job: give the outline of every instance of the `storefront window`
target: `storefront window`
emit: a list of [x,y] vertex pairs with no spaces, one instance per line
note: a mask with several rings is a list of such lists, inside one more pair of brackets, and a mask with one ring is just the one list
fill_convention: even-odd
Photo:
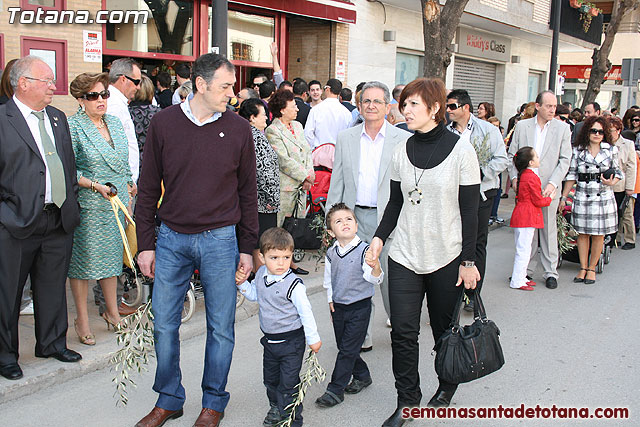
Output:
[[133,10],[148,11],[147,24],[141,23],[106,24],[106,48],[110,49],[143,52],[154,52],[189,56],[193,55],[193,36],[194,6],[192,1],[171,0],[167,1],[153,0],[106,0],[106,9],[129,11]]
[[271,63],[270,45],[275,39],[275,18],[266,16],[251,14],[230,10],[228,13],[228,54],[230,60],[269,63]]
[[31,5],[38,6],[52,7],[55,7],[56,0],[30,0],[27,2]]
[[423,56],[398,52],[396,53],[396,74],[395,81],[396,85],[403,84],[407,84],[422,75],[423,65]]

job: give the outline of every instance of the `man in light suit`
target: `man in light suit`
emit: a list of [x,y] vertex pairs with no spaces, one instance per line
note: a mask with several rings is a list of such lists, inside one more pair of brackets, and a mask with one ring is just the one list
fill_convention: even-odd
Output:
[[558,254],[556,216],[562,182],[568,171],[572,153],[570,127],[565,123],[554,119],[557,102],[555,94],[550,91],[543,91],[537,97],[535,106],[537,113],[535,117],[518,121],[509,147],[510,175],[513,179],[514,188],[516,188],[518,173],[513,163],[513,157],[520,148],[530,146],[534,148],[540,158],[540,166],[538,171],[542,184],[542,195],[553,197],[550,206],[542,208],[545,227],[534,234],[533,247],[527,275],[531,277],[537,266],[535,259],[539,245],[546,287],[550,289],[557,288],[557,272]]
[[[385,84],[373,81],[365,84],[360,95],[361,109],[364,119],[364,123],[340,132],[337,138],[334,165],[327,201],[327,207],[341,201],[354,210],[358,225],[358,237],[367,242],[371,242],[389,199],[391,162],[394,149],[397,144],[406,140],[411,134],[395,127],[385,121],[385,117],[390,111],[390,92]],[[380,258],[385,275],[381,288],[385,311],[389,317],[387,266],[387,254],[384,249]],[[363,347],[366,351],[371,348],[371,321]],[[374,315],[372,303],[371,320]],[[385,248],[392,246],[385,243]]]
[[74,230],[79,222],[78,188],[74,155],[66,116],[59,110],[50,106],[55,88],[54,73],[47,64],[35,56],[27,56],[17,61],[9,74],[15,96],[0,107],[0,375],[12,380],[20,379],[24,375],[18,363],[18,319],[21,298],[27,275],[31,277],[34,305],[36,345],[35,356],[44,358],[53,357],[63,362],[78,362],[81,358],[80,354],[68,349],[66,344],[67,314],[65,285],[70,260]]

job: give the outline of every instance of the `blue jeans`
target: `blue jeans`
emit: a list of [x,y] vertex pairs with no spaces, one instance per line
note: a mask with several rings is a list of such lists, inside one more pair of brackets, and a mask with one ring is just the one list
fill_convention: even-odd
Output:
[[152,299],[155,330],[154,334],[157,363],[156,375],[153,390],[160,394],[155,406],[168,410],[182,409],[186,398],[184,388],[181,383],[179,330],[184,299],[189,286],[189,280],[195,269],[199,271],[205,298],[207,329],[204,372],[202,382],[202,407],[223,412],[229,400],[229,393],[225,391],[234,345],[234,331],[236,294],[235,273],[239,259],[235,227],[227,226],[195,234],[184,234],[173,231],[163,223],[159,229],[156,250],[155,278]]

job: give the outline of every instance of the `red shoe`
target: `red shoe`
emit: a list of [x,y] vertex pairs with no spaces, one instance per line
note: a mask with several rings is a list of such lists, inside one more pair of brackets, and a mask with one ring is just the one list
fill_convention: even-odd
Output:
[[537,285],[536,282],[535,282],[532,280],[529,281],[528,280],[526,284],[530,286],[535,286]]
[[524,285],[518,288],[511,288],[513,289],[529,291],[533,291],[534,289],[534,288],[528,285]]

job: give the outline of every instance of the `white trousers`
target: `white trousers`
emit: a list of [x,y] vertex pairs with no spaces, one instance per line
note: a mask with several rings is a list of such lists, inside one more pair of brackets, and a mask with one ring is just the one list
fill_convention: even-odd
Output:
[[533,227],[526,227],[522,228],[514,228],[515,234],[515,244],[516,248],[513,268],[510,285],[511,288],[519,288],[527,284],[527,267],[529,263],[532,249],[532,243],[536,229]]

